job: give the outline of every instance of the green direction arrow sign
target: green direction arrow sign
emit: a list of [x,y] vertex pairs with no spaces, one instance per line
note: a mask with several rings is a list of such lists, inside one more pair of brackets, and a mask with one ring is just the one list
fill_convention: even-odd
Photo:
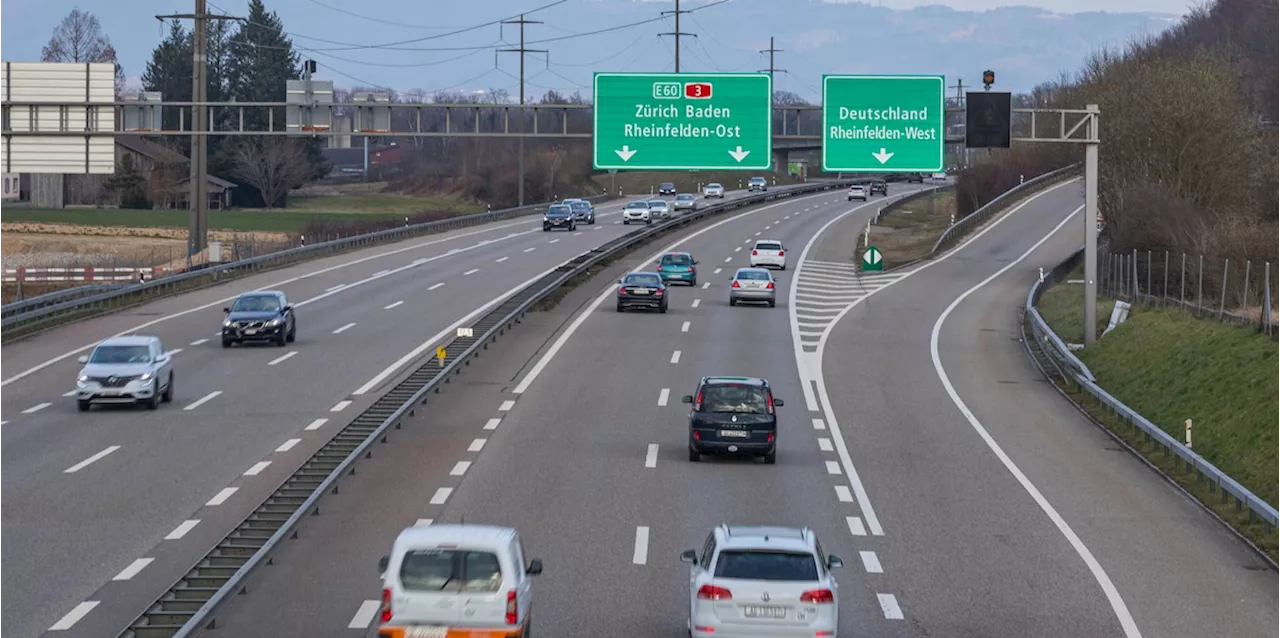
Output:
[[876,246],[869,246],[865,251],[862,258],[862,271],[883,271],[883,259],[882,254]]
[[772,163],[772,78],[767,74],[686,74],[596,73],[594,77],[594,169],[649,170],[770,170]]
[[945,138],[945,81],[943,76],[919,76],[825,75],[823,79],[823,137],[822,160],[823,170],[829,172],[937,172],[943,170]]

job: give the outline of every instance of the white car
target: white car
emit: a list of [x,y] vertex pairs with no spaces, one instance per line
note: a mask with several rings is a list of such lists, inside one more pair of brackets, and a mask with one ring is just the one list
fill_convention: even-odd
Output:
[[934,181],[946,181],[948,175],[944,172],[936,172],[931,174],[930,178]]
[[838,585],[830,570],[844,566],[839,556],[825,555],[814,533],[807,528],[719,525],[707,538],[701,551],[690,549],[681,553],[680,560],[689,564],[689,635],[694,638],[738,638],[767,636],[775,638],[826,636],[836,637],[838,625]]
[[780,240],[762,240],[756,241],[752,249],[749,261],[751,267],[775,267],[786,271],[786,249]]
[[88,411],[94,403],[129,404],[142,404],[152,410],[157,409],[160,403],[173,401],[174,375],[171,354],[165,351],[158,337],[150,335],[129,335],[106,339],[95,347],[91,354],[77,358],[83,367],[77,378],[75,395],[79,411]]
[[704,198],[713,198],[723,199],[725,195],[724,187],[718,183],[710,183],[704,189]]
[[633,222],[643,223],[648,224],[652,224],[652,214],[648,201],[633,201],[627,203],[623,210],[623,224],[628,225]]
[[436,524],[409,528],[402,531],[393,544],[392,553],[379,561],[379,568],[383,582],[379,631],[402,630],[404,636],[431,636],[460,635],[468,631],[485,635],[494,633],[528,635],[532,602],[532,577],[542,573],[542,561],[533,558],[526,565],[522,541],[516,529],[495,526],[467,524]]
[[698,207],[695,196],[691,194],[680,194],[675,197],[673,205],[674,210],[677,211],[685,210],[696,211]]
[[852,185],[848,192],[848,201],[851,201],[855,199],[866,201],[868,196],[867,189],[861,185]]
[[648,202],[651,212],[654,218],[662,220],[669,219],[671,215],[671,206],[666,200],[660,199],[648,200]]

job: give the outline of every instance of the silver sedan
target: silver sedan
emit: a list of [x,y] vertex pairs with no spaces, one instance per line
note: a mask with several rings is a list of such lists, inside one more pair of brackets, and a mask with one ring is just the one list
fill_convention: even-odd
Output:
[[730,280],[731,284],[729,298],[729,306],[735,306],[742,302],[765,302],[771,307],[776,306],[776,283],[772,271],[762,268],[740,268]]

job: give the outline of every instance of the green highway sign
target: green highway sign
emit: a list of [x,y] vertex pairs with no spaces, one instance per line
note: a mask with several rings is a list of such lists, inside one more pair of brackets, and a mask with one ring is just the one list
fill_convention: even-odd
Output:
[[772,166],[772,78],[769,74],[595,73],[594,78],[594,106],[593,163],[596,170],[770,170]]
[[823,129],[822,168],[828,172],[938,172],[943,170],[945,138],[945,79],[939,75],[823,75]]
[[862,259],[862,271],[883,271],[883,259],[882,254],[876,246],[869,246],[864,252]]

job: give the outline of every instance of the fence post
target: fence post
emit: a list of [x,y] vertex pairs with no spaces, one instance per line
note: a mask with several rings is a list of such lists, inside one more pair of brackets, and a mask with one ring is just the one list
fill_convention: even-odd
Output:
[[1263,324],[1269,333],[1271,325],[1271,296],[1270,273],[1270,262],[1266,262],[1264,273],[1264,288],[1262,309],[1264,320]]
[[1203,305],[1203,280],[1204,270],[1203,272],[1204,259],[1204,255],[1199,255],[1198,280],[1197,301],[1195,315],[1200,316]]
[[1164,274],[1162,287],[1161,306],[1167,305],[1168,293],[1168,282],[1169,260],[1169,251],[1165,250],[1164,270]]
[[1153,295],[1154,291],[1152,287],[1152,259],[1153,257],[1152,252],[1149,248],[1148,252],[1147,283],[1146,295],[1149,297]]
[[1181,261],[1182,263],[1180,271],[1180,309],[1185,311],[1185,297],[1186,263],[1186,255],[1183,251]]
[[1225,313],[1225,306],[1229,267],[1229,259],[1224,259],[1224,269],[1222,287],[1220,306],[1220,309],[1218,317],[1221,320]]
[[1249,285],[1249,278],[1251,274],[1251,260],[1246,260],[1246,265],[1242,297],[1241,316],[1242,320],[1247,324],[1248,323],[1247,314],[1248,295]]
[[1131,259],[1130,277],[1131,275],[1130,287],[1132,294],[1132,299],[1134,303],[1139,303],[1141,290],[1138,283],[1139,279],[1138,274],[1138,251],[1134,248]]

